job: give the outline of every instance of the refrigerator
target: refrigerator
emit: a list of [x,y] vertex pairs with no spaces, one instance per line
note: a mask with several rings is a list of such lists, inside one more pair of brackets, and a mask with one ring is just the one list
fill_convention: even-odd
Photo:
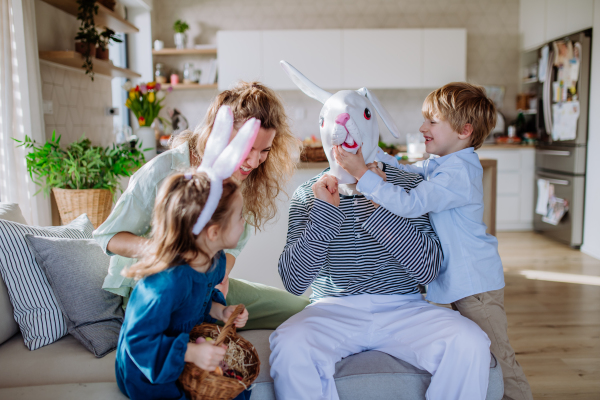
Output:
[[[569,209],[558,222],[549,223],[548,219],[534,211],[534,230],[560,242],[567,244],[574,248],[579,248],[583,241],[584,202],[586,171],[586,162],[588,135],[588,119],[591,47],[591,29],[570,35],[563,39],[549,43],[549,54],[545,70],[544,82],[538,84],[538,102],[537,123],[539,143],[535,151],[535,199],[546,191],[540,189],[538,180],[542,179],[551,184],[556,198],[567,200]],[[579,53],[579,76],[576,85],[576,93],[566,100],[556,93],[559,82],[559,69],[554,63],[557,47],[553,42],[562,42],[563,47],[569,40]],[[557,140],[557,129],[564,127],[565,118],[557,119],[557,107],[569,106],[570,101],[579,101],[579,116],[576,122],[572,122],[571,126],[575,125],[575,137],[567,140]],[[570,103],[575,108],[577,103]],[[558,54],[563,53],[560,48]],[[564,138],[571,138],[568,134]]]

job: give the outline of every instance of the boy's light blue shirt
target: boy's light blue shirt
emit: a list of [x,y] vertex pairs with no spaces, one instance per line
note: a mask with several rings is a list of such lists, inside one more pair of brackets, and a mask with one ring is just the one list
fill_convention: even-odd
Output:
[[486,226],[483,222],[483,169],[473,146],[442,157],[428,159],[421,165],[402,165],[393,157],[380,150],[377,158],[381,161],[409,172],[419,173],[426,179],[408,193],[401,187],[388,183],[371,171],[367,171],[357,184],[357,190],[371,200],[397,215],[408,218],[412,218],[428,213],[432,224],[441,242],[444,259],[438,276],[428,287],[427,299],[436,303],[447,304],[472,295],[504,288],[504,279],[502,263],[497,249],[498,245],[496,238],[486,233]]

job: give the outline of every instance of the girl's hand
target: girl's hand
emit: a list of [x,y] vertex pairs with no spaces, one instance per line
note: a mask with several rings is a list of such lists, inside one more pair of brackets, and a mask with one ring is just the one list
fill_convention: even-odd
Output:
[[368,169],[365,163],[364,158],[362,154],[362,147],[358,149],[357,153],[353,154],[344,150],[341,145],[338,145],[333,147],[335,159],[340,166],[358,180],[361,178]]
[[338,183],[337,178],[331,175],[325,174],[316,182],[312,186],[312,188],[315,198],[319,199],[328,203],[336,207],[339,207],[340,201],[338,187]]
[[209,371],[214,371],[219,366],[225,355],[227,347],[225,345],[215,346],[209,343],[193,344],[195,343],[188,343],[188,347],[185,354],[184,361],[187,362],[192,362],[200,368]]
[[[234,324],[236,328],[241,328],[245,326],[249,317],[249,314],[246,308],[242,313],[238,315],[234,321]],[[223,317],[222,322],[226,322],[237,307],[237,305],[232,305],[234,306],[229,306],[224,308],[223,313]]]

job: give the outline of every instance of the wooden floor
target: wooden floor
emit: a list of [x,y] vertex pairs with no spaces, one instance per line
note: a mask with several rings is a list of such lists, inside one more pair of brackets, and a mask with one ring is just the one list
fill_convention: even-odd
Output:
[[[600,261],[532,232],[516,233],[498,233],[499,248],[505,270],[506,283],[505,302],[511,343],[529,380],[535,399],[578,400],[600,400],[600,284]],[[527,278],[522,271],[535,271],[524,273],[529,276],[538,271],[556,273],[542,279],[579,279],[585,283],[568,283]]]

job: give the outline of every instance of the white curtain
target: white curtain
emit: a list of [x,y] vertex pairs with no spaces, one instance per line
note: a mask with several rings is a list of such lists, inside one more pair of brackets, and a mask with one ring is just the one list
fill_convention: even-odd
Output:
[[25,148],[18,148],[16,143],[12,138],[23,140],[26,134],[39,143],[45,143],[45,137],[41,99],[41,83],[36,28],[34,0],[0,0],[0,201],[18,203],[28,224],[47,226],[51,224],[50,200],[41,193],[34,197],[34,193],[39,189],[31,180],[27,173],[25,160],[26,152]]

